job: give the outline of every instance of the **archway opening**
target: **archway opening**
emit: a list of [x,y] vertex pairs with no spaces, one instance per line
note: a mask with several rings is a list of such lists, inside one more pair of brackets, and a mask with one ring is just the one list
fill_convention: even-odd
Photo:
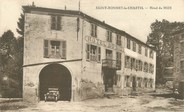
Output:
[[59,64],[51,64],[49,65],[48,65],[41,70],[39,77],[39,94],[40,100],[44,100],[44,93],[45,95],[48,91],[48,88],[58,88],[60,96],[59,100],[66,101],[70,101],[71,99],[71,84],[72,82],[71,75],[68,69],[65,67]]

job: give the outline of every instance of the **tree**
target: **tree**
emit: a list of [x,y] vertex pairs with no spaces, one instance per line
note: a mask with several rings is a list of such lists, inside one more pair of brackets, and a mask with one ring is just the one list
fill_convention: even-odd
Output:
[[[24,15],[25,14],[21,13],[20,18],[18,20],[17,24],[18,28],[16,29],[20,36],[23,37],[24,35],[24,24],[25,18],[24,20]],[[23,11],[25,10],[23,9],[22,9]]]
[[20,73],[22,64],[21,66],[20,61],[21,60],[22,60],[19,53],[20,53],[18,48],[17,45],[17,41],[15,37],[14,36],[13,32],[11,30],[7,30],[9,31],[4,32],[1,38],[0,39],[0,56],[1,60],[0,69],[1,67],[0,71],[1,77],[0,75],[1,90],[3,90],[3,97],[20,97],[21,93],[19,90],[22,88],[21,85],[21,78],[22,78]]
[[166,66],[173,66],[173,45],[172,36],[172,32],[177,29],[184,28],[184,23],[178,22],[170,22],[166,20],[162,19],[164,20],[160,21],[157,20],[151,24],[150,29],[151,27],[151,33],[148,35],[147,40],[147,44],[153,46],[153,48],[157,51],[157,55],[156,60],[157,58],[156,67],[156,83],[164,83],[164,79],[165,69]]

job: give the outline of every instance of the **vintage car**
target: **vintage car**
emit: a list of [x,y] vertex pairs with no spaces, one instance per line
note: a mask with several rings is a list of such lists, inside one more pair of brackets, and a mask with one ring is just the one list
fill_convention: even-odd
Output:
[[59,89],[57,88],[48,88],[48,91],[45,95],[44,93],[45,102],[48,101],[52,101],[53,100],[57,102],[60,96],[59,91]]

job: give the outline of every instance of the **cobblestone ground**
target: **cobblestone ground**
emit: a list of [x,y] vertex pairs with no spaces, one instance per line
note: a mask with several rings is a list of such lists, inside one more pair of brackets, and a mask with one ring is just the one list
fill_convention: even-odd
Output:
[[137,96],[127,96],[115,97],[105,98],[91,99],[79,102],[65,102],[61,101],[57,102],[46,102],[42,101],[35,105],[34,105],[19,101],[0,101],[0,110],[3,112],[31,112],[168,112],[184,112],[184,100],[177,99],[173,98],[172,94],[170,93],[156,92],[158,93],[151,93],[141,94]]

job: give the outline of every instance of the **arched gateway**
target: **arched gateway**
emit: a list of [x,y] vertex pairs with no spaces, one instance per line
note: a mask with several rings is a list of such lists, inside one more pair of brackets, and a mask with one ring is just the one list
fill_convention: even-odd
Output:
[[58,64],[52,64],[48,65],[41,70],[39,77],[39,92],[40,90],[39,94],[40,100],[44,100],[44,95],[48,90],[48,88],[58,88],[59,90],[60,95],[60,99],[58,100],[66,101],[70,101],[71,99],[71,84],[72,82],[71,75],[68,69],[62,65]]

